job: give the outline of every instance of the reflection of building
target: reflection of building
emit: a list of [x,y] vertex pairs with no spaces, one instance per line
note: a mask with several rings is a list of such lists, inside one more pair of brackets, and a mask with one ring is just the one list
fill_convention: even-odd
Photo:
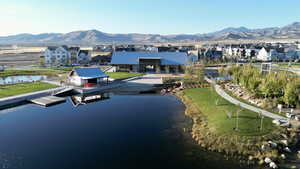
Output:
[[110,98],[110,94],[108,93],[93,93],[95,94],[82,95],[84,94],[79,95],[75,95],[70,97],[70,99],[73,105],[74,106],[76,107],[77,106],[86,104],[98,101],[105,100]]
[[107,82],[109,76],[102,72],[100,68],[95,67],[93,68],[76,68],[71,71],[68,76],[68,80],[70,84],[77,86],[85,86],[87,87],[102,83]]
[[145,72],[152,72],[161,73],[159,72],[168,73],[172,73],[183,72],[184,66],[188,64],[188,57],[187,53],[183,52],[114,52],[112,56],[111,66],[112,65],[117,66],[119,72],[120,71]]

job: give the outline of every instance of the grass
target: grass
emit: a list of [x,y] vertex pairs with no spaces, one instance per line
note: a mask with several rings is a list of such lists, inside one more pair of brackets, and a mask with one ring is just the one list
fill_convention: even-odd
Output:
[[283,67],[292,68],[300,68],[300,63],[291,63],[291,66],[289,66],[289,63],[279,63],[278,65]]
[[2,72],[0,72],[0,77],[10,76],[27,75],[57,75],[58,73],[62,73],[62,71],[67,71],[66,68],[52,68],[54,69],[46,68],[34,68],[30,69],[7,69]]
[[224,91],[229,95],[239,101],[244,103],[248,104],[257,108],[263,109],[275,114],[281,115],[283,114],[281,114],[275,110],[266,108],[260,107],[254,104],[249,102],[249,101],[239,97],[235,95],[230,91],[223,88]]
[[136,73],[120,72],[107,72],[106,74],[110,76],[110,78],[117,79],[125,79],[133,77],[141,76],[145,74],[141,73]]
[[[265,117],[263,121],[263,130],[260,130],[260,125],[261,121],[258,117],[257,113],[253,112],[249,110],[243,109],[231,103],[224,99],[220,96],[214,91],[210,88],[196,88],[194,89],[188,89],[184,91],[184,94],[190,98],[197,106],[204,115],[206,116],[209,129],[213,132],[222,135],[229,135],[252,136],[259,136],[264,135],[269,133],[276,128],[272,123],[272,119]],[[243,110],[239,114],[239,122],[238,120],[239,127],[239,131],[233,130],[236,126],[236,119],[237,121],[236,113],[238,109]],[[230,120],[227,116],[227,111],[233,112],[233,116]],[[219,102],[216,107],[215,102],[218,98]]]
[[58,87],[55,85],[42,82],[34,82],[32,83],[27,83],[11,85],[0,86],[0,98],[2,98],[22,94],[39,91],[48,89]]

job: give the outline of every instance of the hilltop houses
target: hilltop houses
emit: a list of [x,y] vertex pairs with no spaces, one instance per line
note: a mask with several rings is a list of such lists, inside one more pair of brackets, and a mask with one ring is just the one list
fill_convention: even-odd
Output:
[[91,59],[91,52],[87,50],[80,50],[80,47],[70,47],[70,48],[64,45],[62,46],[51,46],[47,47],[44,53],[45,63],[46,66],[61,66],[79,64],[88,64]]

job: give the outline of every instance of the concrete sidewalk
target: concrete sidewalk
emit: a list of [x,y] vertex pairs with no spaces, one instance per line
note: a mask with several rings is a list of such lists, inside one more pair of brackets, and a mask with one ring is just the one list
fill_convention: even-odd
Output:
[[206,77],[205,76],[206,81],[207,81],[213,85],[214,85],[216,92],[222,97],[232,103],[236,105],[240,106],[244,108],[252,111],[264,115],[262,116],[268,117],[274,119],[288,119],[284,117],[270,112],[253,106],[242,102],[234,98],[229,95],[222,89],[220,85],[215,84],[212,80]]

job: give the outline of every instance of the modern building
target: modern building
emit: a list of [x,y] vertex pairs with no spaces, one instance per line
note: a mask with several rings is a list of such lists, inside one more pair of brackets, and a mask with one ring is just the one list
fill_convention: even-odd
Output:
[[182,72],[184,71],[184,67],[188,64],[188,57],[187,53],[183,52],[114,52],[112,56],[112,59],[110,64],[117,67],[117,71],[137,72],[141,72],[172,73],[177,73]]
[[83,86],[87,87],[94,86],[94,85],[107,83],[108,81],[109,76],[104,73],[103,73],[101,69],[97,67],[92,67],[94,68],[76,68],[71,71],[68,76],[68,79],[69,83],[75,86]]

